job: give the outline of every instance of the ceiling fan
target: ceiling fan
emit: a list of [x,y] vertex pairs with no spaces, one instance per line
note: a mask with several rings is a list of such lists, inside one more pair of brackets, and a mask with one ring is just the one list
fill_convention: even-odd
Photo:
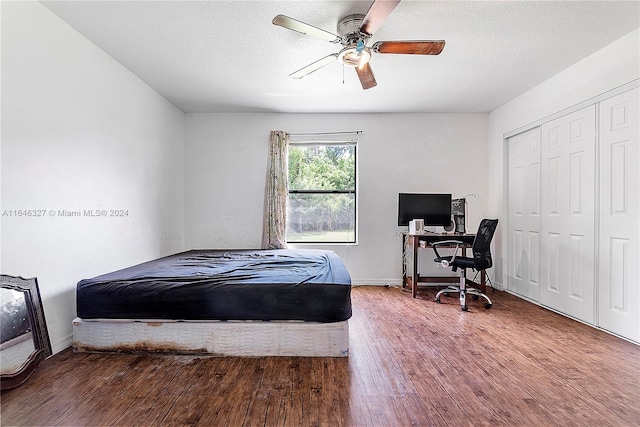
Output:
[[378,41],[370,46],[366,45],[375,32],[400,2],[400,0],[374,0],[366,15],[358,14],[349,15],[341,19],[337,25],[338,35],[283,15],[278,15],[272,20],[273,24],[301,33],[323,39],[335,44],[340,44],[344,47],[337,53],[331,54],[310,64],[291,74],[290,77],[299,79],[339,59],[345,65],[354,67],[364,90],[378,85],[369,63],[372,53],[391,54],[439,55],[445,46],[445,40],[401,41]]

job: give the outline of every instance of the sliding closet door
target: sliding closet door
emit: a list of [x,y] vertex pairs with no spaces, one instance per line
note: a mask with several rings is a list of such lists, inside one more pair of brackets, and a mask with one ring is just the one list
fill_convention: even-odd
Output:
[[599,326],[633,340],[640,341],[640,253],[639,248],[640,228],[639,221],[640,173],[639,127],[638,123],[640,90],[636,89],[603,101],[600,106],[600,187],[599,282],[598,292]]
[[540,248],[540,207],[541,153],[540,126],[509,138],[508,143],[509,166],[508,177],[508,231],[507,282],[509,290],[522,296],[538,302],[540,298],[540,270],[539,266]]
[[593,323],[595,319],[595,181],[596,174],[595,159],[596,109],[593,105],[542,125],[541,254],[541,303],[552,308],[584,321]]

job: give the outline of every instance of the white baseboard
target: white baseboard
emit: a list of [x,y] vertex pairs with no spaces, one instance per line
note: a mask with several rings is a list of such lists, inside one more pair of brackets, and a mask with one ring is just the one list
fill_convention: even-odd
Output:
[[[352,279],[352,286],[401,286],[402,284],[401,279]],[[487,282],[487,286],[493,285],[494,290],[504,291],[504,288],[501,283],[496,281],[492,279],[491,283]]]
[[401,279],[352,279],[352,285],[355,286],[395,286],[393,285],[400,286],[402,282]]
[[73,342],[73,335],[71,334],[66,337],[58,342],[52,343],[52,353],[55,354],[60,352],[72,346]]

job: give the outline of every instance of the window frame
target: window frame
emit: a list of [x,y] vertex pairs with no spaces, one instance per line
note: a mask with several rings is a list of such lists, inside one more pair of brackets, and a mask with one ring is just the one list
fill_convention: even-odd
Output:
[[289,149],[300,147],[335,146],[354,146],[354,168],[353,172],[354,184],[353,190],[287,190],[287,211],[289,207],[289,195],[294,194],[352,194],[353,198],[354,212],[353,211],[354,227],[353,232],[354,236],[352,241],[288,241],[287,236],[288,225],[290,219],[287,217],[285,228],[285,239],[288,244],[297,245],[356,245],[358,242],[358,211],[358,199],[357,195],[358,191],[358,145],[356,140],[339,140],[335,141],[290,141],[287,151],[287,156],[289,153]]

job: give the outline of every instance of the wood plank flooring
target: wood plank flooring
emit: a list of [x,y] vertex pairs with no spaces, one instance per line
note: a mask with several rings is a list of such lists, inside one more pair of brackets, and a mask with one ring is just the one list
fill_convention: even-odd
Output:
[[68,349],[45,361],[24,386],[1,393],[1,425],[68,426],[436,426],[640,426],[640,347],[498,291],[490,293],[494,306],[486,311],[480,302],[470,302],[468,313],[460,311],[457,298],[443,298],[443,304],[433,303],[435,289],[421,289],[416,299],[398,288],[355,287],[352,294],[354,314],[350,322],[350,356],[346,358],[306,358],[284,357],[248,358],[148,355],[75,354]]

